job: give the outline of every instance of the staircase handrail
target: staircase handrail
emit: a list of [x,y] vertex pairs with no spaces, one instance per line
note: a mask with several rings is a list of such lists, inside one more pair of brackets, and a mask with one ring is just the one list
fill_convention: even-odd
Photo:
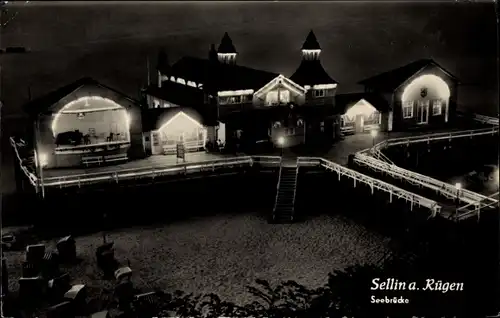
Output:
[[278,179],[276,187],[276,191],[275,202],[273,210],[273,218],[274,216],[274,215],[278,201],[279,189],[280,184],[281,180],[282,171],[283,167],[282,162],[281,160],[279,170]]
[[[299,166],[298,161],[297,159],[296,169],[295,182],[294,186],[293,203],[292,207],[293,209],[293,213],[295,210],[295,205],[297,190],[298,180],[299,170]],[[293,217],[293,214],[292,215]]]

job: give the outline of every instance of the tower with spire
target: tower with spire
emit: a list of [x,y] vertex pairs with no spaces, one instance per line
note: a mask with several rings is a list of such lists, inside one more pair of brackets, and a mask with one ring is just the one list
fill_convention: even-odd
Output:
[[217,53],[218,61],[224,64],[232,65],[237,63],[236,62],[237,54],[238,54],[232,41],[227,32],[226,31],[222,39],[218,48]]
[[314,96],[321,97],[334,96],[333,90],[337,87],[337,82],[331,77],[328,74],[323,67],[320,60],[321,47],[312,29],[307,36],[305,41],[302,46],[301,50],[302,54],[302,60],[295,73],[289,78],[294,82],[308,89],[318,90],[316,91]]
[[319,60],[321,51],[321,47],[313,31],[311,29],[302,47],[302,59],[305,60]]

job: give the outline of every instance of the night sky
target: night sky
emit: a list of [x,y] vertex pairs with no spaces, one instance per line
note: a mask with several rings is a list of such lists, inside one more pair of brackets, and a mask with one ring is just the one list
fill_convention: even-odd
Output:
[[290,76],[300,62],[300,47],[310,29],[314,30],[323,48],[322,61],[329,74],[339,82],[339,92],[351,92],[361,89],[356,84],[360,79],[403,65],[416,59],[431,57],[462,80],[466,85],[459,92],[459,104],[495,115],[497,110],[496,93],[496,24],[493,4],[418,3],[336,2],[217,2],[192,2],[104,4],[92,2],[51,4],[31,2],[18,8],[11,8],[11,12],[19,11],[18,16],[2,31],[1,46],[25,46],[31,48],[32,53],[21,55],[2,55],[2,99],[4,103],[4,120],[20,114],[20,106],[28,100],[28,85],[34,98],[84,76],[90,76],[135,97],[140,87],[146,83],[146,61],[148,55],[153,65],[159,47],[166,48],[172,63],[183,55],[206,57],[211,43],[218,44],[224,32],[228,31],[239,53],[238,64],[273,71]]

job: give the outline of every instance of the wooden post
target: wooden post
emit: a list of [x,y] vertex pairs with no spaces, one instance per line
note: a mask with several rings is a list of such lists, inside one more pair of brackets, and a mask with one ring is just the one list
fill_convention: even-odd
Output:
[[8,287],[8,277],[7,262],[2,252],[2,273],[1,290],[0,295],[2,298],[6,296],[8,293],[9,292]]

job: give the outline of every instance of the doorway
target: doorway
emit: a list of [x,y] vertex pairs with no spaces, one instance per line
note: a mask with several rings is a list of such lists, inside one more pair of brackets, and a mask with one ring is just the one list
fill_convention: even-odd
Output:
[[418,124],[426,124],[428,123],[429,115],[429,106],[430,102],[428,101],[419,101],[417,111],[417,120]]

